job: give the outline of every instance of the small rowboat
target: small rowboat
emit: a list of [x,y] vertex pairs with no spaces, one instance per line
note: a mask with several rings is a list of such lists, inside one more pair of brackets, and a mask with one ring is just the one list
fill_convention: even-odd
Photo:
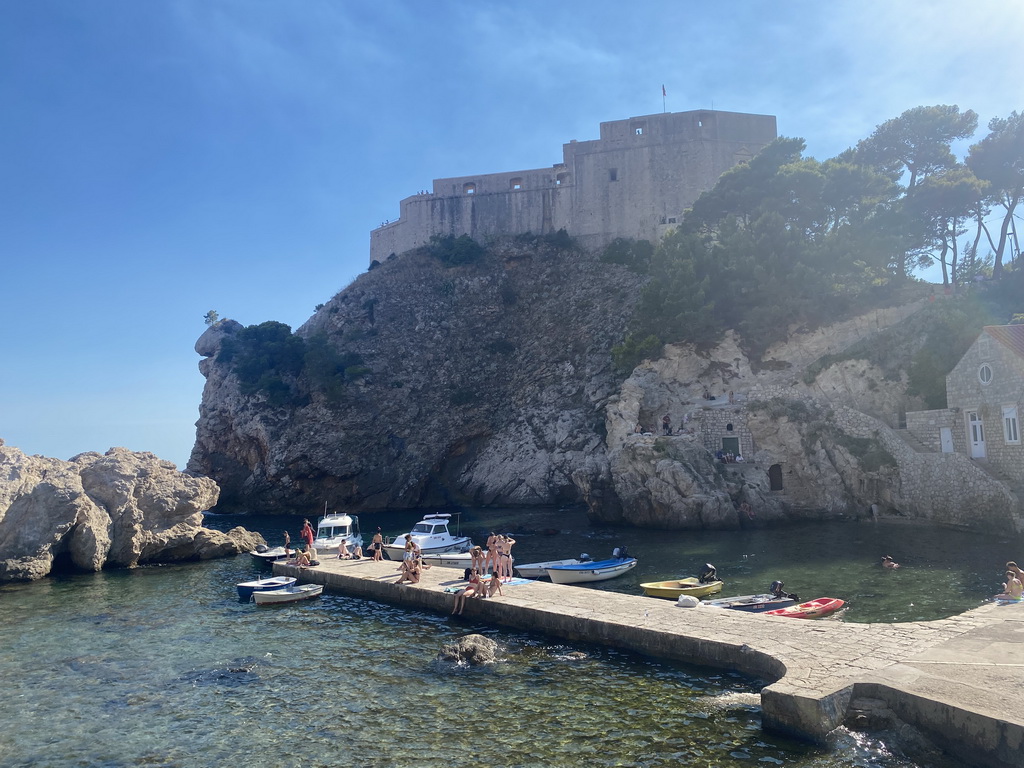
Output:
[[252,599],[259,605],[294,602],[317,597],[322,593],[324,586],[319,584],[302,584],[281,589],[265,591],[257,591],[252,594]]
[[797,600],[784,596],[780,597],[770,594],[759,594],[717,599],[705,602],[704,605],[712,607],[738,610],[748,612],[765,612],[794,605]]
[[765,615],[805,618],[817,618],[831,614],[839,610],[846,604],[840,599],[824,597],[778,609],[767,611]]
[[529,563],[515,566],[515,571],[523,578],[538,579],[547,577],[547,568],[576,565],[583,563],[591,563],[589,557],[584,558],[576,558]]
[[297,580],[295,577],[281,576],[272,577],[240,583],[236,585],[239,599],[246,602],[250,601],[252,594],[256,591],[261,591],[281,589],[295,584]]
[[705,597],[721,591],[723,587],[723,582],[719,580],[703,583],[696,577],[689,577],[684,579],[645,583],[640,585],[645,595],[660,598],[676,599],[681,595],[688,595],[699,598]]
[[546,573],[554,584],[569,584],[593,582],[606,580],[622,575],[637,566],[637,558],[618,558],[607,560],[583,563],[572,565],[553,566],[545,569]]

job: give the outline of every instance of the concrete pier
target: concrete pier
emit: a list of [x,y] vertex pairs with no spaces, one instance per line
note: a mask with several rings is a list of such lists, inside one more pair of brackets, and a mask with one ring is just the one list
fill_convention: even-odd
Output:
[[[1021,768],[1024,759],[1024,604],[984,606],[941,621],[880,624],[801,620],[709,608],[679,608],[673,601],[539,582],[503,586],[504,596],[468,600],[464,615],[490,623],[629,650],[648,655],[739,671],[770,682],[760,693],[764,728],[817,742],[850,717],[855,727],[860,704],[870,700],[881,702],[899,719],[916,727],[940,747],[979,768]],[[454,598],[444,587],[463,585],[460,571],[436,567],[426,570],[418,585],[397,585],[396,563],[327,559],[318,567],[301,569],[281,563],[274,564],[274,574],[297,576],[301,582],[320,583],[338,593],[438,613],[450,613]]]

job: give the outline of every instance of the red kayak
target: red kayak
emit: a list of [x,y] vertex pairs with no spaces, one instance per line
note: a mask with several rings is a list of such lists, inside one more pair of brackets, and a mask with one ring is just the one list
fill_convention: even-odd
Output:
[[846,604],[842,599],[824,597],[806,602],[768,611],[765,615],[770,615],[801,618],[816,618],[828,615],[837,611]]

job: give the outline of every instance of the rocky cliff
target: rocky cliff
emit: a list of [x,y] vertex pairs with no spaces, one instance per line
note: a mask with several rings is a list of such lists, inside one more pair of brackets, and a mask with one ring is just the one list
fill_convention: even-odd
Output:
[[210,478],[194,477],[178,472],[174,465],[153,455],[114,448],[104,454],[83,453],[68,461],[27,455],[0,442],[0,581],[34,580],[50,573],[56,567],[67,566],[96,572],[106,566],[133,567],[146,563],[214,558],[250,550],[265,541],[239,527],[226,534],[202,527],[202,512],[217,504],[218,486]]
[[229,320],[210,328],[196,345],[207,381],[189,470],[215,478],[223,489],[222,509],[306,510],[328,504],[360,510],[466,503],[539,504],[580,498],[571,475],[604,449],[604,409],[619,387],[608,350],[622,338],[641,279],[622,267],[601,264],[592,255],[538,244],[510,242],[493,248],[477,263],[452,268],[421,252],[402,255],[367,273],[326,304],[295,334],[307,340],[325,339],[337,355],[359,358],[358,371],[337,372],[343,388],[316,388],[303,375],[287,382],[293,396],[287,405],[271,405],[266,394],[243,395],[232,365],[223,363],[220,351],[242,328]]
[[[303,341],[307,362],[259,388],[240,379],[238,348],[249,329],[225,320],[210,328],[195,345],[207,380],[189,470],[215,478],[223,489],[222,510],[302,511],[328,504],[358,511],[454,504],[524,505],[584,501],[595,521],[665,528],[732,528],[806,517],[891,514],[965,525],[1018,525],[1017,500],[981,471],[973,473],[967,497],[956,485],[970,468],[945,472],[904,444],[897,430],[901,410],[921,408],[907,393],[905,368],[921,340],[913,319],[927,306],[926,291],[908,295],[901,303],[813,330],[791,328],[787,340],[750,360],[740,340],[730,333],[713,349],[668,345],[659,360],[642,363],[625,380],[612,369],[610,350],[624,335],[644,278],[590,254],[519,241],[494,245],[478,262],[452,267],[422,251],[391,259],[338,294],[294,334]],[[749,453],[743,465],[715,462],[713,451],[734,434]],[[309,353],[326,345],[334,359],[351,363],[325,380]],[[956,509],[980,500],[989,512],[969,520]],[[672,417],[673,436],[657,436],[664,413]]]

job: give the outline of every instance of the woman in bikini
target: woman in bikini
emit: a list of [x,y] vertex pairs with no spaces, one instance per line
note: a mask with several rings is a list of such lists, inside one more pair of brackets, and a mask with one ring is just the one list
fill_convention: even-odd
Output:
[[497,549],[498,535],[492,531],[486,542],[487,551],[485,557],[484,566],[482,570],[485,573],[497,568]]
[[473,596],[480,594],[480,590],[482,589],[479,575],[474,569],[470,575],[469,581],[466,587],[455,593],[453,609],[451,615],[461,615],[467,598]]
[[514,559],[512,555],[512,548],[516,541],[510,534],[503,537],[503,546],[504,562],[503,566],[505,573],[504,573],[506,580],[510,581],[513,576],[513,565]]
[[489,598],[493,597],[496,594],[503,596],[501,588],[501,579],[498,577],[497,572],[493,572],[486,586],[485,596]]

